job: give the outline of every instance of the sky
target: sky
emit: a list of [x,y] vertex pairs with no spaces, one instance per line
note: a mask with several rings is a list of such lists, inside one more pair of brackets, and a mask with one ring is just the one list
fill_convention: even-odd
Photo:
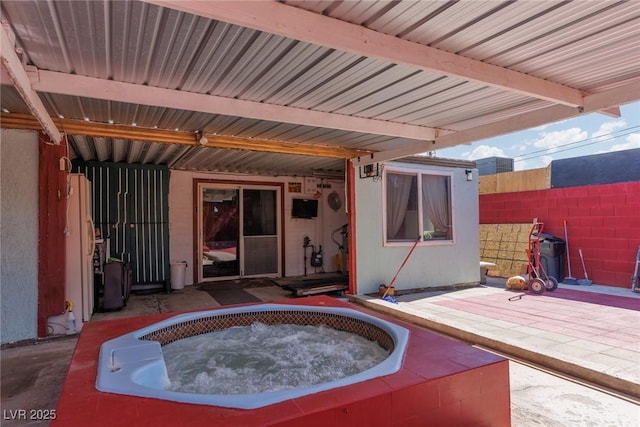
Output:
[[556,122],[522,131],[501,136],[477,141],[469,145],[462,145],[436,151],[435,156],[443,158],[473,160],[496,156],[514,159],[514,170],[525,170],[546,167],[553,160],[617,151],[640,148],[640,101],[620,106],[621,116],[616,118],[599,113],[592,113],[572,119]]

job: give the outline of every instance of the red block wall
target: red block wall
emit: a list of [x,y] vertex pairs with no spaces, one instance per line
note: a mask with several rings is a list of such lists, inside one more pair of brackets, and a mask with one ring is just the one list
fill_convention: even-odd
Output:
[[480,224],[513,223],[530,223],[535,218],[544,223],[544,232],[564,239],[563,220],[567,221],[572,276],[580,279],[585,277],[577,250],[582,249],[588,277],[596,284],[627,288],[631,288],[631,277],[634,271],[636,255],[640,244],[640,182],[612,184],[540,190],[523,192],[491,194],[481,195],[479,200]]

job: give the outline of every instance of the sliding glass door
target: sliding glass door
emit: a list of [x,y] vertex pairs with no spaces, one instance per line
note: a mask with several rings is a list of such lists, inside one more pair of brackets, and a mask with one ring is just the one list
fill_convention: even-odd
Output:
[[243,189],[242,227],[243,251],[244,255],[243,276],[272,275],[278,273],[279,260],[278,251],[279,245],[278,226],[277,192],[273,190],[249,189]]
[[199,183],[198,247],[202,255],[199,261],[199,280],[203,281],[229,279],[254,276],[275,277],[280,275],[280,207],[280,187],[241,185],[234,186]]
[[238,258],[239,234],[239,221],[240,217],[239,206],[239,189],[209,188],[203,188],[201,194],[202,198],[201,211],[201,225],[200,229],[202,257],[201,274],[203,280],[224,277],[237,277],[241,273]]

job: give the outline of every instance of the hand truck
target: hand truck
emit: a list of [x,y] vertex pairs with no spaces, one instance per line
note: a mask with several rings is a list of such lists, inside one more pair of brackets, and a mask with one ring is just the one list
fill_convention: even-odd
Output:
[[529,289],[532,293],[539,294],[543,293],[545,290],[550,291],[555,291],[558,286],[558,282],[556,278],[548,275],[541,262],[540,256],[540,252],[542,236],[542,231],[544,227],[544,223],[535,221],[530,229],[528,247],[527,251],[528,259],[527,274],[528,272],[528,285]]

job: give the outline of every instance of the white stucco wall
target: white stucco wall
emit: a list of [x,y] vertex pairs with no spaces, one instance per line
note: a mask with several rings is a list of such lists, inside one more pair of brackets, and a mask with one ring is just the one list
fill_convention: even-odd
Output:
[[[195,266],[193,256],[193,210],[194,206],[193,179],[211,179],[279,183],[284,183],[284,211],[285,267],[284,276],[293,276],[302,275],[304,271],[303,259],[304,255],[302,244],[304,236],[308,236],[316,247],[321,244],[324,252],[324,271],[328,272],[337,271],[335,256],[338,252],[338,248],[330,239],[332,231],[346,223],[347,217],[344,209],[344,182],[324,179],[323,184],[329,184],[332,188],[320,188],[321,193],[317,219],[291,219],[291,198],[310,198],[314,195],[305,193],[304,179],[300,177],[270,177],[245,175],[209,174],[184,171],[171,171],[169,181],[169,216],[170,258],[171,262],[187,260],[186,285],[193,285],[193,270]],[[329,194],[335,190],[339,194],[343,203],[343,207],[336,212],[329,208],[327,200]],[[303,193],[288,193],[289,182],[300,182]],[[314,268],[310,267],[307,259],[307,274],[314,273]],[[311,247],[306,254],[310,257]]]
[[[474,171],[474,180],[468,182],[463,169],[407,164],[392,162],[387,166],[406,167],[415,170],[441,172],[452,172],[453,219],[455,228],[454,243],[429,243],[417,247],[398,276],[394,285],[397,290],[419,288],[445,286],[479,281],[479,207],[477,171]],[[358,294],[376,292],[380,284],[389,284],[409,252],[412,243],[399,247],[385,247],[383,232],[383,180],[374,181],[372,178],[360,179],[356,170],[355,188],[356,202],[356,285]]]
[[0,324],[0,342],[7,343],[37,337],[38,265],[38,137],[37,132],[1,129],[0,138],[0,306],[1,319]]

